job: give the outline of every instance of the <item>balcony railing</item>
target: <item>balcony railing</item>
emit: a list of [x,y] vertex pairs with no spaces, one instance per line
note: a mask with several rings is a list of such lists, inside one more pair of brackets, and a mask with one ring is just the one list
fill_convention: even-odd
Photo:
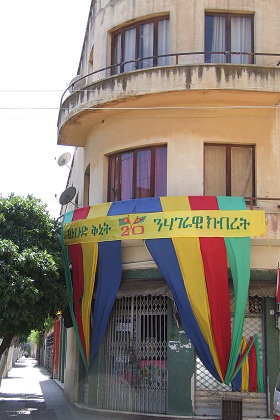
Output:
[[[70,83],[66,90],[63,92],[60,103],[61,108],[65,98],[64,98],[67,93],[73,93],[84,88],[88,84],[86,80],[98,75],[96,82],[107,78],[107,77],[125,73],[127,71],[120,71],[120,69],[124,69],[126,66],[130,65],[129,71],[132,71],[157,67],[175,66],[184,64],[189,65],[206,64],[221,64],[244,65],[256,65],[270,67],[280,66],[280,53],[265,53],[241,52],[219,51],[217,52],[188,52],[176,53],[154,56],[145,57],[118,63],[93,71],[83,76],[76,76]],[[256,63],[256,57],[266,57],[264,58],[275,57],[274,61],[268,64],[260,63]],[[162,65],[154,64],[159,59],[166,59],[166,64]],[[203,61],[203,57],[208,55],[213,56],[213,61]],[[232,57],[239,56],[240,58],[240,62],[232,63]],[[224,57],[224,60],[215,61],[215,56]],[[199,61],[195,59],[196,56],[201,57]],[[131,64],[134,64],[135,68],[131,70]],[[188,58],[192,58],[192,60],[188,62]]]
[[251,210],[253,210],[260,207],[259,205],[262,201],[264,204],[268,204],[267,203],[270,205],[272,204],[270,203],[279,202],[279,204],[275,203],[276,208],[277,206],[277,211],[279,211],[280,213],[280,198],[261,197],[243,197],[245,198],[245,202],[248,203],[248,208]]
[[254,243],[257,244],[277,244],[277,247],[280,243],[280,198],[264,197],[244,197],[247,204],[247,208],[253,210],[261,210],[265,212],[265,217],[267,232],[264,237],[260,237],[254,238]]

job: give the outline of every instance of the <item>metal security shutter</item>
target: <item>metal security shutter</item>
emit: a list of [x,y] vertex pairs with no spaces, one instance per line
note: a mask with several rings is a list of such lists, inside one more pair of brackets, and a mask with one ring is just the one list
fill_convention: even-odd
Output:
[[167,296],[127,296],[116,300],[107,329],[105,354],[106,378],[105,407],[112,410],[148,413],[166,413],[167,391],[167,343],[166,339],[167,325]]

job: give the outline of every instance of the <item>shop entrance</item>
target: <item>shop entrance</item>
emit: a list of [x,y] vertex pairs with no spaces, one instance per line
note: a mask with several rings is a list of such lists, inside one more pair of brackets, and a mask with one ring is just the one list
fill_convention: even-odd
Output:
[[167,296],[127,296],[116,300],[107,329],[105,353],[106,377],[106,383],[105,402],[106,408],[111,410],[166,414],[167,395]]

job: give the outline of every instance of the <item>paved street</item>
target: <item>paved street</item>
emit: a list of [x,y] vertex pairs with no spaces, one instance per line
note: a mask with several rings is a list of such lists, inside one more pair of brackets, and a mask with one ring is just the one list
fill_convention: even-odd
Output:
[[[2,380],[0,391],[0,420],[9,420],[20,417],[20,420],[107,420],[124,420],[155,419],[168,420],[172,418],[174,420],[190,419],[192,417],[182,417],[164,416],[156,415],[153,417],[149,415],[132,413],[97,413],[93,411],[90,414],[82,412],[71,406],[65,397],[62,389],[54,380],[50,379],[48,372],[43,368],[38,366],[37,361],[32,358],[22,358],[17,361],[15,365],[9,373],[8,377]],[[204,420],[208,417],[203,417]]]
[[38,366],[36,360],[31,358],[22,358],[17,361],[15,365],[9,373],[7,378],[3,379],[0,388],[0,419],[3,420],[20,417],[21,420],[29,419],[36,420],[104,420],[109,420],[114,417],[101,416],[94,414],[86,414],[82,413],[71,406],[66,399],[60,386],[54,380],[50,379],[47,371],[43,368]]

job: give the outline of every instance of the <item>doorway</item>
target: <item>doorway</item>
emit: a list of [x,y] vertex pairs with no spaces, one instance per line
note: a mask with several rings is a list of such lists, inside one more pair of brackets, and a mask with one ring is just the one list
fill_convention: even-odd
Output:
[[106,333],[105,356],[106,375],[105,388],[105,402],[106,408],[111,410],[162,414],[166,413],[167,397],[167,296],[138,295],[140,296],[127,296],[116,300]]

